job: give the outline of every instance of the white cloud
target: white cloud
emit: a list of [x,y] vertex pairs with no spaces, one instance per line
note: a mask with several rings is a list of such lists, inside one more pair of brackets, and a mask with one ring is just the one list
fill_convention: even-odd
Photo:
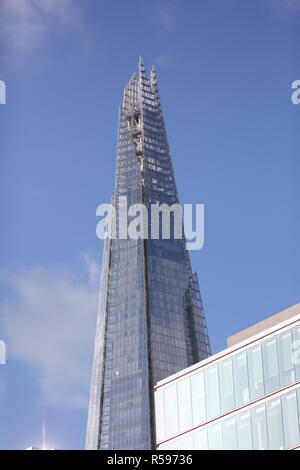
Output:
[[66,408],[87,407],[97,309],[98,283],[99,277],[96,262],[89,256],[84,257],[88,270],[88,275],[85,282],[80,281],[70,269],[59,267],[50,271],[42,267],[38,267],[10,272],[1,272],[1,278],[11,286],[14,295],[12,300],[7,301],[1,305],[1,316],[0,323],[5,333],[7,341],[7,362],[12,358],[20,361],[32,368],[40,388],[42,401],[47,405]]
[[1,16],[1,35],[3,40],[12,47],[24,51],[30,51],[39,47],[47,35],[51,30],[51,26],[62,26],[78,30],[83,31],[83,24],[79,8],[78,3],[73,0],[1,0],[0,12]]
[[172,31],[175,27],[175,20],[173,12],[171,9],[171,7],[163,7],[165,8],[161,8],[159,12],[159,18],[162,25],[164,29],[168,32]]

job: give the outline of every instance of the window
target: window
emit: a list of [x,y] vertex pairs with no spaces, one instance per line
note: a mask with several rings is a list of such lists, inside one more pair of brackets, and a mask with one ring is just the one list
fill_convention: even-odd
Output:
[[209,367],[205,372],[205,383],[207,418],[208,420],[213,418],[219,415],[220,413],[219,387],[218,374],[218,370],[217,366]]
[[269,439],[269,450],[277,450],[284,449],[284,441],[282,421],[281,403],[280,398],[278,398],[271,401],[266,404],[267,422],[268,435]]
[[268,449],[268,442],[267,425],[266,420],[265,405],[264,405],[253,408],[251,411],[252,421],[253,442],[253,446],[254,450],[264,450]]
[[193,435],[191,434],[187,436],[185,436],[185,437],[172,442],[170,447],[170,445],[169,444],[169,449],[191,450],[193,450]]
[[222,439],[221,428],[221,424],[217,424],[208,428],[208,434],[209,450],[222,450]]
[[265,393],[271,393],[279,388],[279,381],[278,362],[276,340],[276,338],[272,338],[266,341],[262,344],[263,356],[264,375],[265,383]]
[[194,449],[197,450],[208,450],[208,440],[207,431],[208,430],[204,429],[194,434]]
[[178,398],[179,420],[179,431],[183,431],[187,429],[192,426],[192,418],[191,397],[190,382],[190,378],[185,379],[177,383],[178,391]]
[[278,344],[279,369],[280,371],[280,382],[281,388],[295,382],[295,373],[293,361],[292,336],[291,331],[287,331],[279,335],[277,340]]
[[164,404],[164,393],[162,389],[161,391],[157,391],[155,394],[155,404],[156,424],[157,441],[162,441],[165,437],[166,433],[165,432],[165,425]]
[[292,332],[293,340],[293,345],[292,343],[293,349],[293,358],[295,366],[295,370],[296,380],[300,380],[300,326],[296,326],[298,327],[293,328]]
[[234,381],[235,389],[236,406],[238,407],[243,405],[249,402],[249,394],[248,377],[247,364],[246,351],[234,356],[233,359]]
[[263,369],[262,360],[261,345],[257,345],[247,350],[248,365],[249,377],[250,399],[255,400],[263,396],[264,394],[264,386]]
[[297,402],[296,391],[292,392],[282,396],[282,405],[283,421],[285,444],[286,449],[292,448],[300,444],[299,427],[299,422],[297,406]]
[[297,388],[297,398],[298,408],[298,412],[299,426],[300,424],[300,388]]
[[226,450],[237,450],[238,447],[237,442],[236,422],[236,418],[232,418],[226,420],[222,422],[222,435],[223,449]]
[[173,385],[165,389],[165,408],[166,430],[166,436],[170,436],[178,433],[178,415],[177,394],[176,385]]
[[238,445],[238,449],[241,450],[252,450],[253,446],[252,445],[252,432],[251,419],[250,412],[247,412],[237,415],[237,425]]
[[232,363],[232,359],[228,359],[220,362],[219,367],[220,391],[221,403],[221,413],[225,413],[232,410],[234,407],[234,395],[233,376]]
[[206,420],[205,395],[204,382],[204,377],[202,372],[192,376],[191,379],[192,404],[193,425],[197,425],[200,424]]

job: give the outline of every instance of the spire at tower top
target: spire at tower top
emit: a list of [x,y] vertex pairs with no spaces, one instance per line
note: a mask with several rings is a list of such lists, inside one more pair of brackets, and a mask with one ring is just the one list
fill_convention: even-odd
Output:
[[152,82],[156,81],[156,71],[154,65],[153,65],[150,73],[150,77]]
[[145,73],[145,69],[142,58],[143,57],[139,56],[138,69],[140,74],[141,72]]
[[142,57],[140,55],[139,60],[138,67],[139,77],[139,81],[143,80],[141,79],[146,79],[146,72],[145,67],[143,63]]

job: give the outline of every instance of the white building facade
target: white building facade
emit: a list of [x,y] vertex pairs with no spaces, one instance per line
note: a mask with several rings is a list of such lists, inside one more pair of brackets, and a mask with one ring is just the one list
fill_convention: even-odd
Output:
[[155,388],[157,449],[198,450],[246,450],[300,449],[300,303],[228,339],[227,349],[159,382]]

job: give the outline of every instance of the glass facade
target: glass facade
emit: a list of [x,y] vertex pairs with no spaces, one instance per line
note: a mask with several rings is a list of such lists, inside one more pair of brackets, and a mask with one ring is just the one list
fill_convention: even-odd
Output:
[[[150,204],[167,204],[179,203],[155,72],[153,68],[149,80],[140,59],[138,80],[134,74],[125,90],[123,103],[120,107],[115,194],[113,201],[116,213],[116,238],[106,242],[103,260],[96,337],[86,442],[86,449],[150,449],[156,447],[153,385],[158,381],[209,356],[210,347],[197,278],[192,270],[184,238],[176,240],[172,222],[169,240],[162,237],[161,229],[155,239],[130,239],[122,238],[119,215],[126,196],[126,210],[133,204],[144,204],[148,210],[149,231],[151,229]],[[183,398],[180,403],[177,425],[173,420],[173,411],[177,398],[177,390],[170,387],[168,403],[163,404],[167,423],[157,430],[158,434],[168,433],[177,426],[177,430],[189,428],[194,411],[189,400],[191,390],[190,381],[181,384],[180,392]]]
[[[251,342],[228,353],[214,360],[214,356],[201,367],[201,361],[198,368],[166,384],[158,385],[156,392],[156,420],[160,430],[157,441],[160,449],[181,449],[177,435],[181,432],[180,442],[184,443],[187,437],[192,444],[191,449],[239,449],[243,450],[288,449],[300,446],[300,399],[299,362],[296,353],[300,347],[298,342],[300,325],[300,320],[290,326]],[[167,418],[164,412],[164,403],[169,402],[169,391],[172,387],[173,396],[178,395],[173,401],[172,426],[166,426]],[[180,428],[184,409],[186,413],[185,428]]]

